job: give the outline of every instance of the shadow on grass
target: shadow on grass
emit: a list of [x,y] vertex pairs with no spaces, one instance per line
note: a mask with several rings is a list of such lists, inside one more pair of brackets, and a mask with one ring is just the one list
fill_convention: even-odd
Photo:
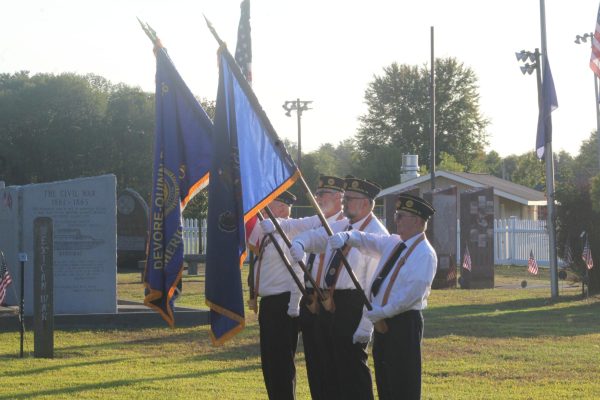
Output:
[[38,396],[51,396],[72,395],[76,398],[81,398],[82,394],[87,391],[92,391],[105,389],[108,390],[113,390],[119,387],[126,387],[135,384],[147,382],[153,383],[163,381],[172,386],[177,379],[196,379],[199,377],[216,374],[242,372],[257,369],[257,364],[251,364],[240,367],[230,368],[224,368],[216,370],[201,372],[196,371],[184,374],[163,375],[155,377],[151,377],[135,379],[124,379],[87,384],[76,385],[65,388],[52,389],[24,392],[18,394],[0,395],[0,399],[29,399]]
[[[65,365],[55,365],[39,368],[35,368],[27,370],[22,371],[6,372],[2,375],[5,377],[15,377],[45,373],[51,371],[56,371],[69,368],[75,368],[87,366],[92,366],[97,365],[118,363],[124,361],[129,360],[125,358],[114,358],[116,359],[103,360],[91,362],[83,362],[73,363]],[[16,356],[11,358],[17,358]]]
[[[231,359],[236,353],[240,353],[238,358],[245,358],[251,355],[252,347],[256,348],[254,352],[258,353],[258,325],[252,325],[246,327],[242,333],[238,335],[231,341],[222,346],[211,346],[207,328],[189,330],[184,332],[176,333],[168,327],[151,333],[143,332],[139,333],[145,337],[139,338],[131,338],[127,335],[138,333],[138,329],[114,331],[116,335],[123,335],[123,340],[115,340],[108,342],[66,346],[56,346],[55,352],[58,358],[68,356],[72,354],[80,357],[82,350],[96,351],[104,349],[119,348],[125,349],[132,347],[140,346],[144,348],[157,347],[167,344],[173,346],[191,344],[195,344],[204,345],[209,351],[206,356],[214,356],[214,359]],[[253,340],[257,340],[250,345],[246,346],[245,344],[234,345],[242,341]],[[249,347],[241,351],[240,347]]]
[[425,337],[433,338],[451,335],[496,338],[566,336],[575,336],[596,333],[600,333],[600,302],[587,303],[580,301],[580,297],[576,296],[561,298],[560,303],[572,301],[573,305],[556,307],[546,299],[536,298],[485,304],[465,305],[457,305],[427,309],[424,313],[425,321]]

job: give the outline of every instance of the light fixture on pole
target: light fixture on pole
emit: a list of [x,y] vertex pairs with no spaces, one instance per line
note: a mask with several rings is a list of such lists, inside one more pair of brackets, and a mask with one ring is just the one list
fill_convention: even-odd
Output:
[[[594,81],[595,106],[596,111],[597,133],[597,139],[598,153],[600,156],[600,103],[599,105],[600,97],[598,81],[598,78],[595,73],[593,73]],[[588,38],[590,39],[590,43],[593,47],[592,39],[594,35],[590,32],[583,35],[576,35],[575,44],[587,43]],[[598,157],[599,163],[600,161],[600,157]]]
[[523,75],[529,74],[530,75],[536,70],[537,85],[538,97],[538,108],[541,109],[541,88],[542,84],[541,79],[541,69],[539,68],[540,62],[540,53],[537,47],[534,52],[523,50],[515,53],[517,61],[525,62],[525,64],[520,67],[520,69]]
[[[558,280],[557,263],[555,243],[556,243],[556,236],[554,220],[554,188],[553,155],[550,140],[545,145],[546,180],[547,216],[547,227],[549,238],[549,259],[551,283],[551,295],[553,299],[558,299]],[[520,69],[523,75],[532,74],[535,69],[536,72],[537,87],[538,99],[538,111],[541,116],[543,100],[541,61],[541,54],[538,48],[533,52],[523,50],[516,53],[517,61],[526,62]]]
[[312,109],[308,106],[313,102],[311,101],[301,101],[299,98],[294,101],[285,101],[282,106],[284,110],[286,110],[285,114],[289,117],[291,117],[291,112],[296,110],[297,114],[297,129],[298,133],[297,154],[297,165],[300,170],[301,164],[301,118],[303,111]]

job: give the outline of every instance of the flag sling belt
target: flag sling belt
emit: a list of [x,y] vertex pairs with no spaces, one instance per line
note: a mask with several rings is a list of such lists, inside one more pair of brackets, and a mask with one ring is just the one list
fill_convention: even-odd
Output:
[[[328,297],[323,302],[323,307],[330,312],[334,312],[336,308],[333,296],[336,290],[336,286],[342,267],[343,258],[346,258],[351,248],[347,244],[341,249],[337,250],[332,257],[328,266],[324,281],[329,288]],[[373,215],[371,213],[357,230],[362,231],[368,226],[372,219]],[[348,231],[352,230],[352,226],[351,224],[344,230]]]

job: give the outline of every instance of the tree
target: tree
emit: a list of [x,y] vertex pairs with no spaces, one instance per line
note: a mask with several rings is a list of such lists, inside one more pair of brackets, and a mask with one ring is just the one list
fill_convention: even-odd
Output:
[[3,73],[0,77],[0,119],[4,122],[0,128],[0,154],[6,161],[4,170],[0,172],[1,178],[11,184],[20,184],[44,182],[77,177],[87,175],[93,170],[96,161],[101,122],[107,105],[107,81],[97,76],[79,76],[72,74],[64,74],[57,76],[49,74],[39,74],[30,78],[28,72],[22,72],[11,75]]
[[[370,163],[382,163],[376,156],[384,147],[387,153],[394,154],[398,159],[403,154],[415,154],[419,156],[421,163],[429,164],[430,154],[430,120],[429,69],[425,66],[420,67],[394,64],[384,68],[383,76],[376,76],[365,92],[365,101],[368,107],[368,112],[359,118],[360,126],[356,138],[362,169],[374,170]],[[477,79],[473,71],[453,58],[436,60],[436,148],[439,154],[444,152],[453,156],[457,162],[469,168],[474,157],[483,151],[486,140],[485,129],[489,122],[480,114]],[[387,180],[385,176],[378,174],[370,178],[382,181]],[[381,171],[382,174],[389,175],[388,171]],[[393,172],[399,174],[399,169]]]
[[[589,275],[589,286],[590,292],[600,292],[600,270],[597,264],[600,259],[600,214],[598,210],[598,186],[600,182],[600,175],[592,179],[592,185],[571,185],[556,191],[556,199],[558,203],[557,212],[557,244],[559,256],[564,257],[567,245],[571,250],[573,263],[570,267],[575,273],[583,279]],[[594,268],[588,271],[581,259],[584,242],[581,235],[585,230],[592,252],[592,257],[596,262]]]
[[439,169],[445,171],[464,172],[465,168],[462,164],[458,163],[455,158],[451,155],[442,151],[440,155],[441,160],[438,166]]
[[575,172],[575,180],[577,184],[581,186],[589,184],[589,180],[600,172],[599,166],[598,141],[596,132],[592,132],[588,140],[583,141],[580,147],[580,151],[575,160],[575,165],[577,165]]

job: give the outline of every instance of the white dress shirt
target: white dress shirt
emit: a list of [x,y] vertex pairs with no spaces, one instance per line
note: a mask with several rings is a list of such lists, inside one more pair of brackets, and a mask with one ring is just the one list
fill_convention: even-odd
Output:
[[[296,219],[289,219],[279,220],[281,226],[283,230],[290,238],[306,231],[322,227],[321,221],[319,217],[316,215],[314,216]],[[347,218],[343,215],[343,211],[339,211],[339,212],[327,218],[327,223],[333,229],[333,225],[337,223],[347,226],[349,223]],[[318,273],[319,265],[320,253],[314,252],[309,252],[318,254],[315,258],[311,272],[312,277],[316,282]],[[322,274],[324,276],[324,270],[326,267],[325,262],[327,259],[325,255]],[[305,257],[305,261],[308,262],[308,257]],[[311,287],[310,286],[310,282],[306,283]]]
[[[256,263],[254,273],[254,281],[256,286],[258,275],[258,295],[262,297],[280,294],[288,291],[291,293],[289,305],[290,309],[299,307],[299,304],[302,294],[280,256],[273,243],[268,243],[263,250],[263,254],[259,262]],[[274,231],[273,236],[277,241],[287,259],[290,261],[293,271],[301,283],[303,283],[303,273],[298,263],[293,263],[288,247],[278,233]],[[262,237],[262,232],[259,225],[254,229],[259,231]],[[268,235],[260,239],[262,240],[268,240]],[[288,234],[291,240],[293,236]]]
[[[325,288],[325,277],[329,263],[334,253],[328,245],[328,235],[324,228],[318,228],[299,234],[295,239],[303,244],[305,251],[309,253],[325,253],[325,269],[322,275],[320,284],[321,288]],[[357,249],[351,248],[346,257],[356,277],[367,296],[366,286],[372,281],[372,276],[379,261],[380,254],[363,254]],[[363,229],[364,232],[382,235],[389,235],[387,230],[374,214],[371,213],[364,218],[352,224],[352,230],[358,230],[368,217],[371,216],[371,221]],[[335,286],[335,290],[352,289],[356,289],[343,264]],[[334,233],[344,231],[348,228],[349,221],[343,220],[331,224],[331,228]],[[360,330],[363,332],[372,330],[372,324],[363,314],[357,331]]]
[[[431,285],[437,269],[437,256],[433,248],[425,237],[414,249],[400,270],[394,282],[387,302],[383,307],[384,314],[388,318],[409,310],[424,310],[427,306],[427,299],[431,290]],[[419,233],[405,241],[407,247],[400,255],[394,266],[383,281],[376,296],[371,297],[371,286],[396,246],[401,240],[400,236],[394,234],[389,236],[375,235],[360,232],[360,236],[353,236],[361,239],[356,247],[365,254],[372,255],[382,255],[368,287],[368,293],[373,305],[382,306],[383,298],[399,260],[403,257],[414,242],[420,237]]]

